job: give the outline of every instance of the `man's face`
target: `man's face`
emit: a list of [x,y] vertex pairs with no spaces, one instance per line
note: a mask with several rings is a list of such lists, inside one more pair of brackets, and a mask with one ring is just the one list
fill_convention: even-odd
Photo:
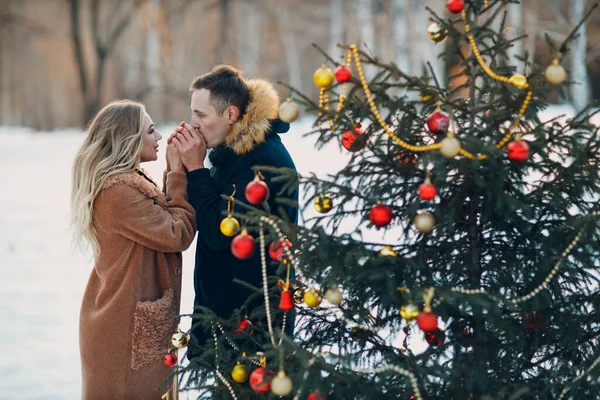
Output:
[[193,91],[191,99],[191,108],[193,113],[190,125],[198,130],[205,138],[208,148],[213,148],[225,143],[225,139],[231,128],[230,117],[229,119],[227,110],[220,115],[213,106],[209,104],[210,91],[203,89]]

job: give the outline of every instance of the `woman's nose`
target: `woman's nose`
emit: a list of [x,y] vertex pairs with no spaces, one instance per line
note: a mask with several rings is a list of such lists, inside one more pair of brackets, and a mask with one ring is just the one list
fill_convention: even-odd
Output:
[[156,140],[158,141],[162,139],[162,137],[158,131],[155,131],[157,137]]

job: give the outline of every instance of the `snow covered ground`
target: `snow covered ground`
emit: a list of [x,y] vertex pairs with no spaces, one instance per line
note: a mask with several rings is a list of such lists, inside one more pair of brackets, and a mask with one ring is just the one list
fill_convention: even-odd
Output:
[[[70,188],[70,169],[73,158],[83,139],[83,132],[71,130],[50,133],[36,132],[21,128],[0,127],[0,398],[7,400],[69,400],[79,398],[81,385],[78,343],[78,317],[81,298],[92,264],[88,257],[70,247],[71,234],[67,230]],[[337,171],[348,161],[348,154],[341,152],[337,144],[332,144],[317,152],[313,138],[303,138],[302,134],[311,129],[312,119],[304,119],[294,123],[290,132],[282,136],[301,174],[314,172],[320,175]],[[182,313],[191,313],[193,299],[192,273],[195,243],[184,254]],[[164,167],[164,145],[174,124],[161,130],[163,137],[159,161],[143,165],[155,178],[161,178]],[[543,113],[542,120],[564,113],[572,115],[570,107],[554,107]],[[369,239],[375,241],[381,234],[373,232]],[[182,329],[188,329],[189,321],[183,320]]]

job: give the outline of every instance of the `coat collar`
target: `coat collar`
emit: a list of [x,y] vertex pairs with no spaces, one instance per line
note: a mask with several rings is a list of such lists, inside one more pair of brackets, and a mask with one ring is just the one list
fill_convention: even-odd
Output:
[[104,183],[103,188],[105,190],[117,185],[124,184],[132,187],[136,189],[146,196],[155,200],[159,204],[165,208],[167,205],[166,198],[155,183],[148,180],[149,175],[146,171],[141,170],[146,177],[142,176],[136,171],[121,173],[109,176]]
[[248,86],[250,94],[250,101],[243,116],[240,120],[233,124],[232,129],[228,134],[226,138],[226,144],[235,154],[240,155],[246,154],[252,150],[259,144],[265,142],[266,138],[266,133],[270,126],[270,119],[277,117],[279,104],[279,98],[277,92],[268,81],[260,79],[253,79],[248,81]]

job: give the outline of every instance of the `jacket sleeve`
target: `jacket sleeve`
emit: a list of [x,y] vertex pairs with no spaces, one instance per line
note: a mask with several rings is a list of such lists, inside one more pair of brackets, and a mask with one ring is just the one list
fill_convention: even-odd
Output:
[[187,200],[186,185],[186,178],[184,173],[168,172],[166,180],[167,207],[163,207],[155,202],[153,198],[147,196],[135,188],[124,184],[115,186],[104,191],[101,196],[101,207],[110,218],[110,223],[116,232],[133,241],[151,249],[162,252],[179,252],[188,248],[193,241],[196,227],[194,210]]
[[[229,195],[233,192],[233,184],[235,184],[236,190],[234,197],[236,205],[242,202],[246,203],[245,196],[245,189],[248,183],[254,179],[254,171],[249,167],[239,172],[233,182],[227,186],[228,193],[221,193],[215,180],[211,177],[207,168],[198,169],[187,173],[188,181],[188,192],[191,203],[196,211],[196,219],[198,227],[198,237],[211,248],[215,250],[223,250],[229,248],[232,238],[224,235],[220,230],[220,221],[227,216],[223,212],[227,210],[227,200],[222,198],[222,194]],[[243,214],[247,209],[235,206],[235,212]]]

